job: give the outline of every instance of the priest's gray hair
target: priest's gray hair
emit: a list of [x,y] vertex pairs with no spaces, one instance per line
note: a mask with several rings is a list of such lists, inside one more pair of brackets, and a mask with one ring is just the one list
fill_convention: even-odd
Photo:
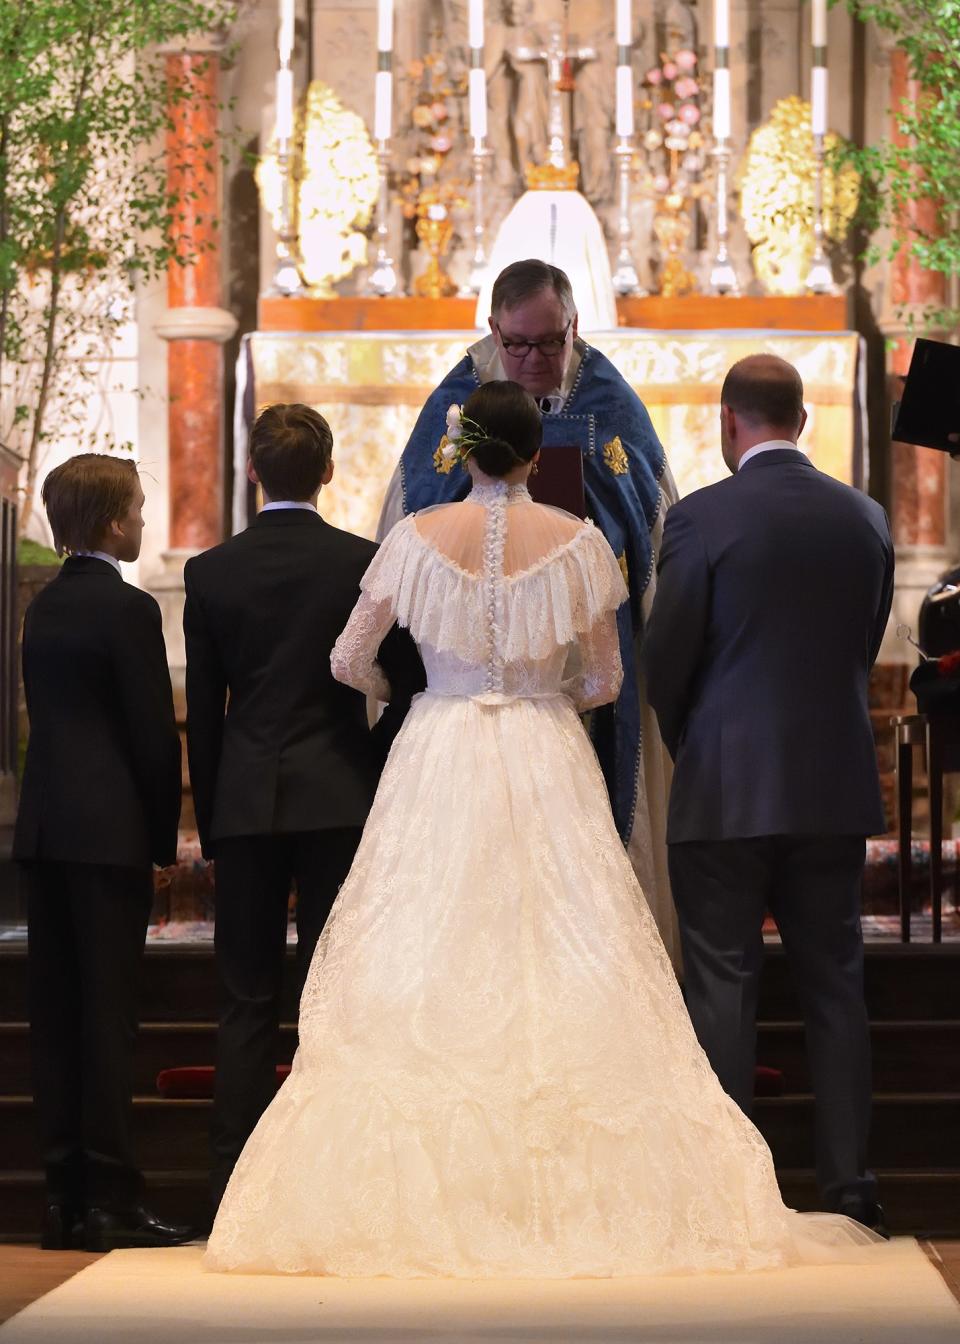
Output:
[[577,312],[569,277],[561,269],[538,259],[527,259],[512,263],[499,273],[493,285],[491,304],[491,311],[493,315],[505,309],[510,310],[545,290],[551,290],[555,293],[568,317],[572,318]]

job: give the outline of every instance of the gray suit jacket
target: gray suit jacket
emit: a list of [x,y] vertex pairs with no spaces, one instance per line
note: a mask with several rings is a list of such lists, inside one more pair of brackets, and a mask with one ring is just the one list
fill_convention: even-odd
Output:
[[675,764],[668,818],[668,842],[709,841],[770,835],[867,835],[884,830],[874,743],[867,705],[867,677],[878,652],[892,602],[894,555],[886,514],[874,500],[816,470],[801,451],[777,448],[756,456],[738,474],[680,500],[667,515],[659,566],[658,588],[643,644],[648,693]]

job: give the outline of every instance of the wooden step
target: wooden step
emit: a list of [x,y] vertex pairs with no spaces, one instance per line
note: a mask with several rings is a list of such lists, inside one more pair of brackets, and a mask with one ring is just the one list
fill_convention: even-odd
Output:
[[[871,1023],[874,1089],[881,1093],[960,1093],[960,1022],[919,1022]],[[156,1076],[164,1068],[216,1063],[216,1025],[211,1022],[145,1022],[141,1027],[136,1046],[133,1083],[134,1091],[147,1096],[155,1090]],[[760,1023],[758,1034],[758,1063],[783,1072],[786,1093],[807,1093],[811,1088],[803,1026],[797,1022]],[[28,1024],[0,1022],[0,1096],[28,1094],[32,1089]],[[281,1027],[279,1063],[290,1063],[296,1046],[296,1025],[290,1021]]]
[[[894,1234],[927,1237],[960,1237],[960,1167],[947,1171],[879,1169],[876,1173],[888,1227]],[[148,1170],[145,1174],[147,1204],[161,1216],[177,1222],[201,1226],[208,1213],[208,1191],[206,1173],[195,1171]],[[43,1179],[39,1170],[0,1171],[0,1240],[37,1240],[43,1199]],[[814,1211],[820,1208],[813,1171],[784,1169],[777,1172],[785,1203],[801,1211]]]
[[[920,1094],[908,1096],[878,1094],[874,1099],[869,1161],[874,1167],[939,1170],[952,1168],[958,1161],[957,1136],[960,1131],[960,1094]],[[210,1102],[206,1100],[171,1100],[152,1096],[136,1096],[133,1108],[134,1145],[139,1160],[145,1167],[206,1171]],[[755,1104],[754,1121],[770,1146],[777,1166],[791,1169],[813,1167],[813,1099],[808,1095],[794,1095],[777,1098],[759,1098]],[[39,1163],[30,1096],[0,1097],[0,1169],[31,1169]]]
[[[136,1094],[149,1095],[155,1091],[157,1074],[162,1070],[173,1067],[215,1064],[216,1026],[208,1022],[189,1022],[173,1023],[149,1022],[142,1024],[138,1036],[134,1060],[133,1089]],[[0,1096],[29,1094],[33,1089],[30,1057],[29,1028],[27,1023],[0,1023]],[[290,1063],[296,1046],[296,1029],[293,1023],[281,1025],[278,1063]]]
[[[879,1093],[960,1093],[960,1021],[871,1021],[871,1034],[874,1090]],[[782,1071],[786,1093],[807,1093],[812,1090],[803,1025],[797,1022],[763,1022],[758,1025],[757,1063]]]
[[[920,1237],[960,1237],[960,1168],[939,1171],[875,1168],[881,1204],[884,1209],[888,1229],[895,1235],[910,1235]],[[778,1168],[777,1175],[784,1201],[789,1206],[805,1213],[820,1209],[814,1171]]]
[[[881,1022],[911,1021],[960,1022],[960,944],[898,944],[868,944],[865,975],[867,1004],[871,1018]],[[218,985],[211,945],[150,942],[142,964],[140,1012],[142,1021],[188,1021],[209,1022],[217,1017]],[[761,979],[759,1020],[774,1022],[799,1022],[799,1005],[783,950],[779,945],[770,945]],[[26,1018],[26,953],[23,943],[0,944],[0,1022],[18,1022]],[[288,971],[281,1013],[283,1020],[294,1021],[297,1012],[292,964],[293,948],[288,949]]]

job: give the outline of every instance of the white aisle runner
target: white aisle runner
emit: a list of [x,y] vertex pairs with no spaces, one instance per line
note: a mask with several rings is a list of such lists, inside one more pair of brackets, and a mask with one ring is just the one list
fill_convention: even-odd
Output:
[[600,1280],[506,1281],[343,1279],[205,1274],[199,1247],[114,1252],[57,1288],[0,1328],[0,1344],[308,1344],[333,1341],[337,1344],[415,1344],[445,1340],[452,1344],[552,1344],[557,1340],[588,1344],[850,1344],[959,1344],[960,1308],[937,1271],[914,1241],[905,1237],[879,1249],[877,1262],[868,1266],[808,1268],[747,1274]]

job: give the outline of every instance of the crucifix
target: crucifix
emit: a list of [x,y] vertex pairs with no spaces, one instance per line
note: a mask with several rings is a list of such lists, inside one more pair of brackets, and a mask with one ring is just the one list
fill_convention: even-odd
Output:
[[551,188],[561,187],[576,188],[579,166],[569,158],[567,125],[563,95],[573,93],[575,72],[583,65],[597,58],[597,51],[591,47],[569,48],[568,36],[569,0],[564,0],[563,8],[564,20],[550,24],[545,48],[518,47],[513,56],[519,62],[543,62],[546,68],[548,87],[548,114],[547,123],[548,147],[546,165],[527,165],[527,185]]

